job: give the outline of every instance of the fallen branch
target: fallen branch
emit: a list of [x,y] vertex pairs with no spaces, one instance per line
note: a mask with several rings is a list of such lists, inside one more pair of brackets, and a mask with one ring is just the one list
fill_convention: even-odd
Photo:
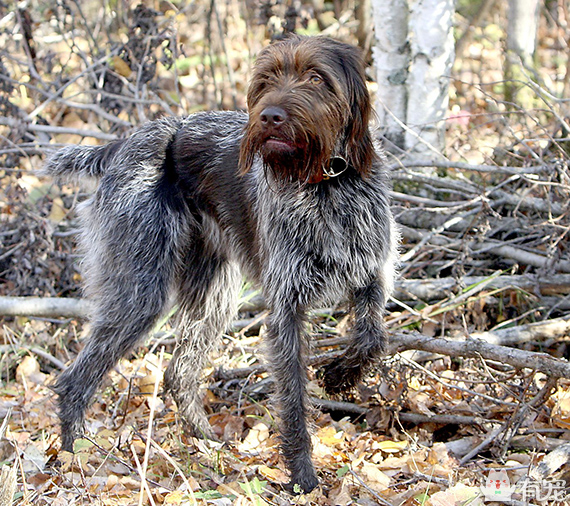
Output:
[[[555,358],[545,353],[540,353],[517,349],[488,343],[480,339],[471,338],[461,341],[430,337],[416,332],[408,334],[399,332],[392,335],[389,343],[387,355],[393,355],[408,350],[418,350],[453,357],[481,358],[506,364],[518,369],[529,369],[541,372],[555,378],[570,377],[570,363],[565,360]],[[220,369],[216,371],[216,379],[225,380],[244,378],[249,376],[266,372],[266,365],[258,364],[251,367],[228,370]],[[324,360],[322,355],[310,358],[309,363],[314,364],[321,364]],[[340,352],[335,352],[331,356],[338,356]]]
[[565,317],[538,322],[502,329],[492,331],[471,333],[471,338],[480,339],[488,343],[497,345],[508,346],[521,343],[547,339],[556,339],[570,334],[570,315]]
[[541,268],[550,268],[561,272],[570,273],[570,261],[566,260],[555,260],[542,255],[523,250],[512,246],[499,243],[495,244],[488,242],[475,243],[472,249],[473,251],[478,253],[487,252],[510,259],[523,264]]
[[[490,420],[478,416],[450,415],[437,414],[429,415],[407,412],[397,412],[396,416],[402,421],[416,424],[427,423],[463,425],[481,425],[490,421]],[[368,407],[349,402],[317,398],[318,397],[311,397],[311,402],[320,409],[327,411],[335,411],[357,415],[364,415],[368,413],[369,409]]]
[[310,399],[312,404],[316,406],[320,409],[327,411],[337,411],[345,413],[350,413],[354,415],[364,415],[368,413],[368,408],[354,403],[342,401],[338,401],[326,399],[322,399],[317,397],[311,397]]
[[570,377],[570,363],[565,360],[555,358],[545,353],[532,352],[488,343],[482,340],[470,338],[463,341],[452,341],[447,339],[430,337],[416,332],[410,334],[398,333],[393,336],[388,348],[388,353],[393,354],[411,349],[425,351],[455,357],[481,358],[501,362],[512,366],[518,369],[531,369],[555,377]]
[[546,456],[537,467],[531,470],[529,474],[531,478],[538,480],[544,480],[556,472],[561,467],[569,462],[570,462],[570,442],[565,442],[558,447]]
[[398,412],[397,415],[400,420],[403,421],[416,424],[424,423],[428,423],[460,425],[482,425],[490,422],[490,420],[479,416],[455,415],[448,415],[440,414],[426,415],[417,413],[405,412]]
[[29,297],[0,297],[0,316],[31,316],[49,318],[86,318],[89,313],[89,302],[84,299],[69,298]]
[[[570,377],[570,363],[542,353],[537,353],[496,345],[491,342],[512,342],[520,339],[525,340],[536,339],[540,337],[558,337],[565,334],[570,328],[569,317],[491,332],[475,334],[470,339],[459,341],[430,337],[417,333],[408,334],[398,333],[392,337],[390,345],[390,354],[412,349],[452,356],[478,357],[503,362],[519,369],[528,368],[537,370],[549,375],[559,377]],[[0,316],[29,316],[46,317],[83,318],[87,316],[89,311],[89,302],[83,299],[60,298],[10,297],[0,297]],[[558,278],[557,283],[553,280],[547,281],[545,286],[564,283],[564,279]],[[513,277],[508,281],[523,280],[525,276]],[[413,282],[409,282],[407,288],[410,292],[414,287]],[[503,278],[496,277],[494,284]],[[525,278],[530,285],[532,280]],[[472,338],[477,336],[486,340]]]
[[542,199],[525,195],[513,195],[501,190],[493,190],[490,194],[490,196],[518,209],[524,210],[535,211],[542,213],[557,215],[560,215],[564,213],[564,207],[556,202],[552,202]]
[[[570,293],[570,274],[559,274],[555,276],[544,276],[528,275],[503,275],[492,278],[488,276],[467,276],[460,279],[460,284],[457,278],[421,279],[399,279],[396,283],[394,298],[404,301],[412,298],[427,302],[439,301],[445,299],[464,288],[486,283],[485,288],[491,290],[500,290],[505,289],[522,290],[541,296],[565,295]],[[80,318],[87,318],[89,310],[89,302],[83,299],[71,298],[32,297],[0,297],[0,316],[22,316]],[[261,294],[253,293],[241,306],[241,310],[255,312],[265,308],[265,303]],[[244,324],[237,326],[241,328],[252,322],[244,320]]]
[[[458,232],[465,231],[469,224],[467,220],[460,216],[449,219],[439,226],[434,225],[444,220],[442,214],[438,217],[437,222],[431,223],[428,214],[424,213],[421,219],[416,220],[417,229],[412,226],[415,214],[411,212],[409,217],[404,214],[398,215],[398,221],[404,224],[401,231],[404,238],[420,241],[420,245],[415,247],[414,254],[427,243],[452,250],[459,251],[464,247],[462,243],[453,240],[441,234],[448,229]],[[509,259],[522,264],[548,270],[570,273],[570,261],[563,259],[555,259],[504,243],[492,241],[477,242],[473,241],[470,246],[472,256],[479,256],[486,253]],[[409,252],[403,256],[403,261],[409,261],[413,255]]]
[[515,436],[511,441],[511,448],[519,450],[528,450],[535,451],[539,450],[546,451],[552,451],[559,447],[559,446],[564,443],[562,439],[533,434],[530,435],[526,434],[524,435]]
[[[419,241],[419,246],[415,246],[414,254],[427,243],[434,246],[445,247],[451,250],[460,250],[465,246],[442,234],[447,230],[458,232],[463,232],[470,227],[469,215],[463,216],[459,215],[451,218],[440,213],[433,220],[429,213],[418,213],[414,211],[407,211],[397,216],[399,223],[403,224],[401,228],[403,237],[415,241]],[[473,241],[470,245],[472,256],[479,256],[486,253],[509,259],[522,264],[544,269],[570,273],[570,261],[565,259],[555,259],[498,241],[487,241],[479,242]],[[413,257],[409,250],[403,257],[403,261],[408,261]]]
[[[555,276],[543,276],[539,278],[535,275],[503,275],[495,278],[485,287],[489,289],[518,289],[541,295],[557,295],[570,293],[570,274],[560,274]],[[457,278],[440,278],[423,280],[417,279],[401,279],[396,284],[395,298],[402,300],[410,299],[410,295],[426,302],[443,300],[450,295],[460,287]],[[462,286],[467,287],[480,284],[489,278],[484,276],[467,276],[460,279]]]

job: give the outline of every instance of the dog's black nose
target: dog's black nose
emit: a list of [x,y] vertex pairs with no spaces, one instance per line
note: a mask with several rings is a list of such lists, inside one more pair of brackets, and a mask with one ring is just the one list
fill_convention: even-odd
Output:
[[287,119],[287,114],[282,108],[275,106],[267,106],[261,113],[260,117],[261,121],[264,126],[273,127],[277,127],[283,124]]

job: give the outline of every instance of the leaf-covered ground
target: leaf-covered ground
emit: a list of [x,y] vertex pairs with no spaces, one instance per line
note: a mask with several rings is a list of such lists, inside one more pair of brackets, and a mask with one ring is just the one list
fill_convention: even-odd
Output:
[[[506,469],[513,484],[526,474],[570,425],[570,381],[562,381],[547,403],[533,408],[532,420],[509,443],[497,444],[494,451],[483,450],[473,459],[461,466],[460,459],[490,436],[485,431],[495,423],[513,419],[513,411],[524,409],[547,380],[543,375],[522,374],[496,364],[485,364],[478,360],[452,361],[445,358],[416,357],[408,353],[388,359],[360,388],[351,403],[330,405],[328,411],[314,411],[313,456],[323,486],[310,495],[294,499],[280,487],[287,479],[277,448],[278,440],[271,405],[266,396],[270,386],[265,373],[235,374],[236,379],[221,379],[227,373],[252,369],[261,345],[258,335],[232,334],[224,338],[223,351],[212,360],[205,399],[219,443],[185,437],[172,400],[160,397],[162,374],[171,349],[168,334],[155,337],[133,357],[121,361],[98,394],[87,416],[87,438],[77,441],[74,454],[59,451],[56,410],[49,386],[59,372],[49,357],[34,350],[50,350],[57,359],[73,353],[82,328],[74,322],[53,323],[23,320],[4,327],[10,345],[4,345],[4,370],[15,368],[15,377],[1,388],[0,415],[9,422],[0,451],[0,460],[16,465],[20,483],[18,495],[22,504],[46,505],[89,504],[115,505],[148,504],[317,504],[321,505],[430,504],[483,504],[481,488],[492,468]],[[323,334],[334,335],[334,329],[343,323],[329,316],[318,318],[319,355],[326,354]],[[323,397],[317,381],[311,381],[309,388],[313,396]],[[398,413],[418,414],[424,423],[416,424]],[[443,415],[449,415],[448,423],[436,423]]]
[[[78,339],[81,329],[75,323],[51,324],[34,321],[21,322],[9,330],[10,350],[4,353],[5,368],[16,361],[15,378],[4,385],[0,402],[0,415],[10,418],[0,452],[0,459],[16,464],[22,483],[18,495],[25,504],[137,504],[142,493],[144,504],[295,504],[343,505],[356,504],[446,504],[483,503],[480,488],[492,467],[507,469],[512,484],[528,473],[528,466],[537,465],[550,440],[560,438],[570,423],[570,382],[564,380],[546,404],[535,409],[532,420],[504,453],[484,452],[463,466],[458,461],[485,439],[484,429],[493,421],[510,419],[514,411],[533,399],[531,393],[544,385],[545,376],[521,375],[495,367],[491,369],[478,361],[418,360],[412,354],[391,358],[358,391],[353,404],[333,406],[336,410],[314,413],[314,459],[323,486],[308,496],[291,499],[280,486],[287,478],[277,448],[278,440],[270,402],[266,399],[269,384],[265,374],[252,374],[242,379],[222,380],[220,369],[229,372],[252,366],[260,348],[259,336],[227,335],[221,354],[213,359],[205,400],[219,443],[185,437],[172,400],[158,396],[170,345],[158,336],[132,358],[123,360],[97,395],[87,417],[87,438],[77,441],[74,455],[59,451],[56,410],[49,387],[57,373],[46,357],[34,353],[34,349],[55,350],[54,355],[64,359],[66,349]],[[330,317],[319,320],[318,331],[329,334],[338,322]],[[424,415],[424,423],[418,425],[398,416],[399,411]],[[463,423],[429,423],[439,415],[462,417]],[[309,387],[312,395],[323,397],[317,382],[312,380]],[[354,405],[363,408],[363,414],[347,413]]]

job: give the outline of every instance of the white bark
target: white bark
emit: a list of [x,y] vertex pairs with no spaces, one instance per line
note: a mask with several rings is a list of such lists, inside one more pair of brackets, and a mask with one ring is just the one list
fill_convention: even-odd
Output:
[[434,160],[440,158],[444,149],[445,117],[447,112],[449,83],[454,57],[453,19],[455,0],[372,0],[375,30],[377,42],[373,51],[376,68],[378,88],[377,95],[377,113],[381,130],[385,137],[399,147],[407,150],[413,157]]
[[444,149],[445,119],[449,101],[448,88],[454,57],[453,16],[455,8],[454,0],[410,0],[411,63],[408,81],[408,91],[406,148],[416,157],[421,156],[436,160]]
[[536,49],[536,42],[540,8],[540,0],[509,0],[507,35],[507,46],[508,50],[513,51],[521,57],[524,63],[529,64]]
[[406,83],[409,64],[408,25],[408,11],[407,0],[373,0],[372,5],[376,38],[377,42],[373,50],[378,85],[376,110],[380,127],[384,136],[399,147],[404,148],[404,125],[406,121],[407,96]]

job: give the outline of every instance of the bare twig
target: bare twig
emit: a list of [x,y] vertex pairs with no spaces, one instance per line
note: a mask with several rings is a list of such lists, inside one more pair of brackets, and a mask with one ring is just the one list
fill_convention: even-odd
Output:
[[[412,168],[433,167],[444,168],[451,168],[470,171],[488,173],[499,173],[514,174],[518,175],[523,174],[536,174],[545,173],[551,170],[551,165],[547,164],[531,166],[532,167],[514,167],[493,165],[473,164],[449,160],[445,161],[438,160],[426,161],[417,160],[415,161],[405,161],[405,168]],[[401,168],[403,164],[394,164],[389,166],[389,170]]]
[[[154,505],[154,501],[151,494],[150,490],[146,481],[146,476],[150,454],[150,450],[152,435],[155,410],[157,402],[160,379],[160,375],[156,375],[155,380],[152,397],[150,401],[150,410],[147,433],[147,438],[142,468],[139,468],[138,459],[137,462],[137,467],[139,470],[140,475],[148,494],[150,502]],[[159,357],[157,368],[159,371],[162,370],[162,366],[164,351],[162,347]],[[143,487],[141,487],[139,498],[139,506],[142,506],[144,496],[143,491]]]
[[[497,442],[497,446],[501,446],[501,454],[504,456],[510,445],[513,438],[525,421],[530,410],[537,409],[546,402],[556,387],[558,382],[558,377],[552,376],[547,379],[545,384],[537,394],[528,402],[519,404],[515,411],[509,419],[503,433]],[[530,385],[533,377],[529,377],[525,391]]]
[[89,66],[81,73],[69,80],[52,95],[32,111],[26,118],[30,121],[42,113],[49,104],[63,94],[64,91],[71,85],[84,76],[84,74],[91,71],[91,70],[107,63],[108,59],[119,53],[120,48],[117,48],[102,57]]
[[29,351],[50,362],[61,370],[65,370],[67,367],[64,363],[47,352],[43,350],[36,347],[31,347],[33,348],[29,348]]
[[[37,124],[29,122],[30,123],[25,123],[26,129],[33,132],[38,132],[56,134],[69,134],[78,135],[84,137],[90,137],[106,141],[116,140],[117,136],[113,134],[108,134],[103,132],[97,131],[63,127],[44,125]],[[0,118],[0,125],[5,125],[13,127],[17,127],[20,121],[10,118],[3,117],[5,118]]]
[[460,466],[464,465],[481,451],[492,443],[504,429],[504,425],[500,425],[502,426],[497,427],[490,432],[484,440],[477,445],[470,451],[464,456],[462,458],[459,463]]

